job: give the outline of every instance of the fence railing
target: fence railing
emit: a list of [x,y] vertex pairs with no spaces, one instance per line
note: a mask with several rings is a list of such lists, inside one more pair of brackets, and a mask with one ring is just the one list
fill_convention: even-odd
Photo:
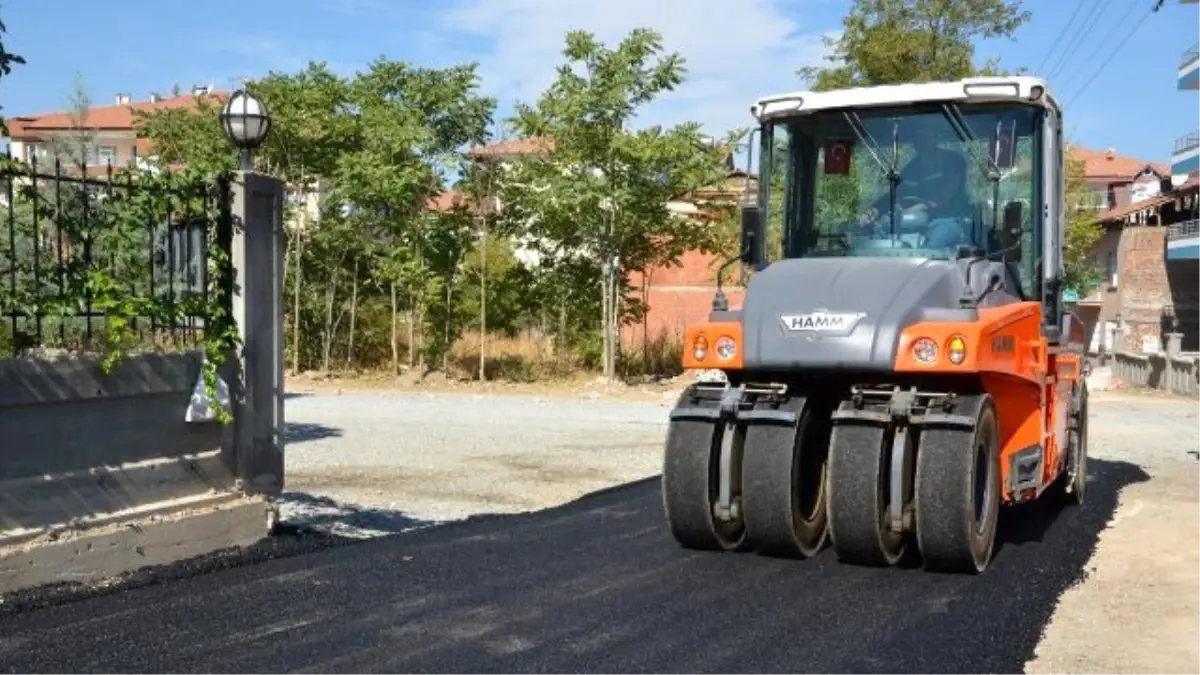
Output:
[[1199,59],[1200,59],[1200,44],[1197,44],[1186,50],[1183,53],[1180,64],[1181,67],[1186,66]]
[[209,306],[208,259],[220,190],[228,185],[206,181],[169,180],[109,164],[98,176],[94,168],[59,161],[22,163],[0,156],[0,224],[0,318],[0,357],[46,348],[86,353],[121,346],[196,346],[201,339]]
[[1178,154],[1200,147],[1200,131],[1196,131],[1176,139],[1174,146],[1173,154]]
[[1170,225],[1168,231],[1168,240],[1175,240],[1200,236],[1200,220],[1196,219],[1190,220]]
[[1186,396],[1200,396],[1200,357],[1189,355],[1144,354],[1122,351],[1116,351],[1114,355],[1112,375],[1129,386],[1140,388],[1163,390]]

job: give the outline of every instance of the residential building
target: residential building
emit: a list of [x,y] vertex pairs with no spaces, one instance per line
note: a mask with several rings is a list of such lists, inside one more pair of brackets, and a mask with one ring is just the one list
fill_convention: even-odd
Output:
[[[35,162],[51,172],[56,152],[85,140],[88,147],[83,149],[85,162],[89,171],[102,171],[108,166],[142,165],[143,161],[152,157],[153,150],[146,139],[138,139],[135,127],[136,113],[194,106],[198,97],[210,97],[215,101],[222,101],[226,92],[218,92],[211,86],[194,87],[192,93],[165,97],[153,94],[146,100],[134,101],[129,94],[118,94],[112,105],[92,106],[82,118],[76,111],[62,111],[11,117],[5,120],[8,132],[9,148],[12,157],[27,163]],[[70,163],[77,163],[80,157],[67,158]]]
[[[1197,226],[1196,214],[1194,209],[1191,216],[1173,225],[1169,233],[1166,253],[1169,260],[1183,264],[1200,259],[1200,231]],[[1176,184],[1183,184],[1200,176],[1200,131],[1193,131],[1175,140],[1172,157],[1172,181]],[[1197,105],[1197,91],[1200,87],[1200,44],[1194,45],[1183,53],[1178,71],[1177,90],[1188,92],[1188,107],[1195,112]],[[1181,0],[1181,4],[1197,5],[1197,0]],[[1196,19],[1194,15],[1190,20],[1194,26]]]
[[[86,146],[82,150],[89,175],[102,176],[109,167],[118,168],[131,165],[146,169],[155,166],[154,149],[148,139],[138,137],[136,126],[138,114],[195,106],[202,97],[217,105],[222,104],[231,92],[217,90],[211,85],[193,87],[190,93],[165,96],[151,93],[145,100],[133,101],[130,94],[117,94],[113,104],[91,107],[82,118],[77,111],[62,111],[5,118],[8,134],[9,151],[13,158],[29,164],[36,162],[40,173],[53,173],[55,156],[59,155],[64,173],[77,171],[81,142]],[[327,187],[319,183],[306,189],[289,189],[287,202],[293,206],[286,224],[289,228],[302,229],[319,220],[321,202]]]
[[1184,351],[1196,351],[1200,329],[1197,259],[1169,259],[1168,238],[1187,222],[1195,223],[1199,180],[1193,177],[1182,185],[1174,186],[1167,182],[1159,195],[1129,203],[1097,214],[1097,221],[1105,230],[1095,249],[1093,261],[1102,272],[1101,282],[1076,304],[1076,310],[1087,326],[1090,353],[1101,356],[1114,350],[1114,332],[1119,326],[1124,332],[1126,349],[1156,353],[1163,349],[1165,333],[1182,332]]
[[1117,154],[1116,149],[1096,150],[1077,147],[1071,147],[1070,158],[1083,163],[1085,179],[1090,191],[1091,204],[1098,212],[1102,212],[1154,197],[1162,192],[1163,182],[1169,178],[1170,168],[1164,164],[1151,162]]

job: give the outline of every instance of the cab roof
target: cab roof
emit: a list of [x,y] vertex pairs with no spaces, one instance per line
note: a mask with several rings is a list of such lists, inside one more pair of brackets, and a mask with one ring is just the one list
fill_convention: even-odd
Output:
[[956,102],[995,102],[1010,101],[1045,107],[1061,115],[1061,109],[1058,101],[1043,78],[1028,76],[966,78],[961,80],[849,88],[827,91],[799,91],[760,97],[751,108],[752,114],[761,122],[784,117],[800,116],[820,111],[837,109],[881,107],[919,103]]

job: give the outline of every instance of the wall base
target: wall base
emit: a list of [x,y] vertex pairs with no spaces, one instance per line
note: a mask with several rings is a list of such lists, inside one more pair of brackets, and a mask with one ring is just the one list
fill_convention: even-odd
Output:
[[143,567],[172,563],[228,548],[250,546],[268,535],[275,517],[273,506],[265,499],[225,495],[181,506],[180,510],[135,521],[127,521],[101,528],[69,532],[0,548],[0,594],[55,583],[97,583]]

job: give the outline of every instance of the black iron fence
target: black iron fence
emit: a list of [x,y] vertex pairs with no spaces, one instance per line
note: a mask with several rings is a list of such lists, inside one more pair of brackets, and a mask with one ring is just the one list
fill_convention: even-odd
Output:
[[90,167],[62,162],[25,164],[0,156],[0,187],[4,227],[0,232],[0,314],[7,319],[0,329],[0,355],[18,355],[40,349],[59,349],[74,352],[129,351],[197,346],[215,314],[229,309],[213,301],[225,287],[214,283],[212,258],[215,247],[228,252],[229,228],[220,226],[228,214],[229,185],[227,180],[209,181],[180,172],[149,172],[127,167]]

